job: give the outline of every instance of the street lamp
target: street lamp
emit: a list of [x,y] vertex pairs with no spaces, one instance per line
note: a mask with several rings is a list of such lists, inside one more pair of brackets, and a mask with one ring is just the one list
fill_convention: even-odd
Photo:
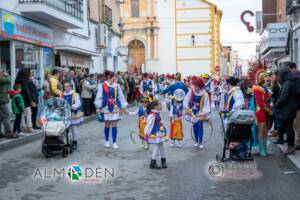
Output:
[[192,45],[195,46],[195,35],[191,35],[191,37]]
[[118,24],[118,26],[122,34],[124,32],[124,28],[125,24],[122,19],[121,17]]

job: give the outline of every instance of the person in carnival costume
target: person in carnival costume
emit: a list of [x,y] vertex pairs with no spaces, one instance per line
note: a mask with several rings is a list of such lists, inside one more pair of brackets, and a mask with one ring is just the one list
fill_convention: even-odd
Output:
[[143,76],[143,80],[141,80],[140,87],[140,91],[141,95],[150,95],[148,94],[152,92],[153,82],[150,78],[149,79],[148,73],[144,73]]
[[138,115],[139,117],[138,125],[139,131],[139,137],[144,140],[144,148],[147,149],[145,150],[149,149],[149,147],[148,142],[145,140],[144,139],[146,138],[144,132],[144,131],[146,124],[147,116],[148,116],[147,112],[147,108],[149,104],[151,101],[150,97],[146,96],[143,96],[141,99],[141,105],[133,112],[129,112],[129,115]]
[[105,125],[104,131],[105,139],[105,147],[109,148],[110,146],[109,138],[110,126],[112,129],[112,140],[114,149],[118,149],[117,141],[117,123],[120,118],[120,113],[121,109],[125,109],[127,113],[127,107],[128,103],[127,102],[120,86],[116,82],[116,77],[114,72],[109,71],[105,71],[104,75],[108,79],[101,84],[99,84],[97,89],[97,93],[94,104],[95,104],[99,112],[103,113],[104,117]]
[[209,113],[210,113],[210,103],[208,93],[205,91],[204,86],[204,81],[202,78],[198,77],[193,77],[192,80],[192,84],[191,88],[187,94],[184,99],[184,108],[186,111],[187,116],[187,120],[192,122],[193,124],[193,128],[194,136],[195,140],[194,147],[198,147],[201,149],[205,148],[204,147],[202,143],[203,141],[203,120],[207,118]]
[[[149,142],[152,146],[152,153],[150,167],[152,169],[156,169],[167,168],[165,152],[164,147],[164,142],[168,142],[168,138],[166,135],[166,131],[162,123],[162,120],[160,114],[162,110],[162,105],[158,100],[154,100],[148,105],[147,110],[148,114],[147,121],[144,132]],[[161,160],[161,165],[163,166],[159,166],[156,162],[157,155],[158,151],[160,152]]]
[[171,140],[171,147],[177,146],[178,147],[182,147],[181,141],[182,141],[184,136],[182,124],[183,110],[183,102],[185,95],[185,94],[184,90],[180,89],[176,89],[174,93],[175,100],[171,105],[169,114],[171,118],[170,121],[170,134],[169,136]]
[[253,94],[255,101],[255,111],[256,119],[258,130],[258,138],[259,152],[261,156],[267,156],[268,153],[267,148],[267,135],[268,131],[267,128],[267,124],[268,116],[273,114],[272,110],[270,108],[267,103],[271,96],[268,92],[268,91],[264,89],[266,83],[267,83],[265,78],[266,74],[263,73],[258,76],[257,83],[258,84],[253,86]]
[[71,145],[73,150],[76,150],[77,148],[77,125],[81,123],[82,121],[81,113],[80,106],[81,108],[81,103],[79,94],[74,91],[70,82],[66,82],[64,85],[64,98],[68,103],[70,105],[72,116],[70,130],[71,128],[72,138],[72,143]]

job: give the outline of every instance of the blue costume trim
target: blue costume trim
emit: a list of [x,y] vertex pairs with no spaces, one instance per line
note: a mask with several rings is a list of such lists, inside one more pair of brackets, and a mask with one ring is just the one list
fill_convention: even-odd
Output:
[[153,127],[151,131],[151,135],[155,135],[160,131],[161,119],[160,114],[156,113],[157,117],[158,118],[155,118],[154,126]]
[[120,108],[121,108],[121,105],[118,96],[119,98],[118,89],[117,87],[117,95],[116,102],[113,100],[115,100],[115,88],[111,87],[108,86],[109,94],[108,94],[110,99],[114,101],[115,102],[113,104],[109,105],[108,104],[107,94],[106,93],[104,89],[103,88],[103,93],[102,97],[103,97],[102,103],[102,107],[100,108],[105,108],[103,107],[108,106],[108,108],[109,112],[113,112],[115,104]]

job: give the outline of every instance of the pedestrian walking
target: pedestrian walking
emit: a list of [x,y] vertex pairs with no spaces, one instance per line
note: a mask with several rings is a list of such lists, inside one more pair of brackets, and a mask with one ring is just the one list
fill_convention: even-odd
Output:
[[119,119],[120,121],[120,113],[121,109],[127,109],[128,104],[122,91],[120,86],[116,83],[116,77],[114,73],[110,71],[106,71],[104,76],[108,79],[101,84],[100,83],[97,89],[97,94],[94,103],[98,110],[98,112],[102,112],[104,115],[105,126],[104,130],[105,140],[105,147],[110,147],[109,136],[110,128],[112,128],[112,134],[113,146],[114,150],[119,148],[117,144],[117,123]]
[[64,98],[68,103],[70,105],[71,113],[72,113],[71,118],[72,116],[71,123],[71,127],[70,127],[72,135],[72,143],[71,145],[73,150],[76,150],[77,148],[78,142],[77,129],[77,125],[79,125],[82,121],[81,110],[80,112],[81,103],[79,94],[74,91],[70,82],[66,82],[64,85]]

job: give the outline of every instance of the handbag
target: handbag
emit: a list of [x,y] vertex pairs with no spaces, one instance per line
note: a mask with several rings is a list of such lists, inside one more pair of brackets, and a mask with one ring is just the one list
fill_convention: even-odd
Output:
[[100,123],[104,122],[104,113],[100,112],[100,114],[99,112],[97,118]]

